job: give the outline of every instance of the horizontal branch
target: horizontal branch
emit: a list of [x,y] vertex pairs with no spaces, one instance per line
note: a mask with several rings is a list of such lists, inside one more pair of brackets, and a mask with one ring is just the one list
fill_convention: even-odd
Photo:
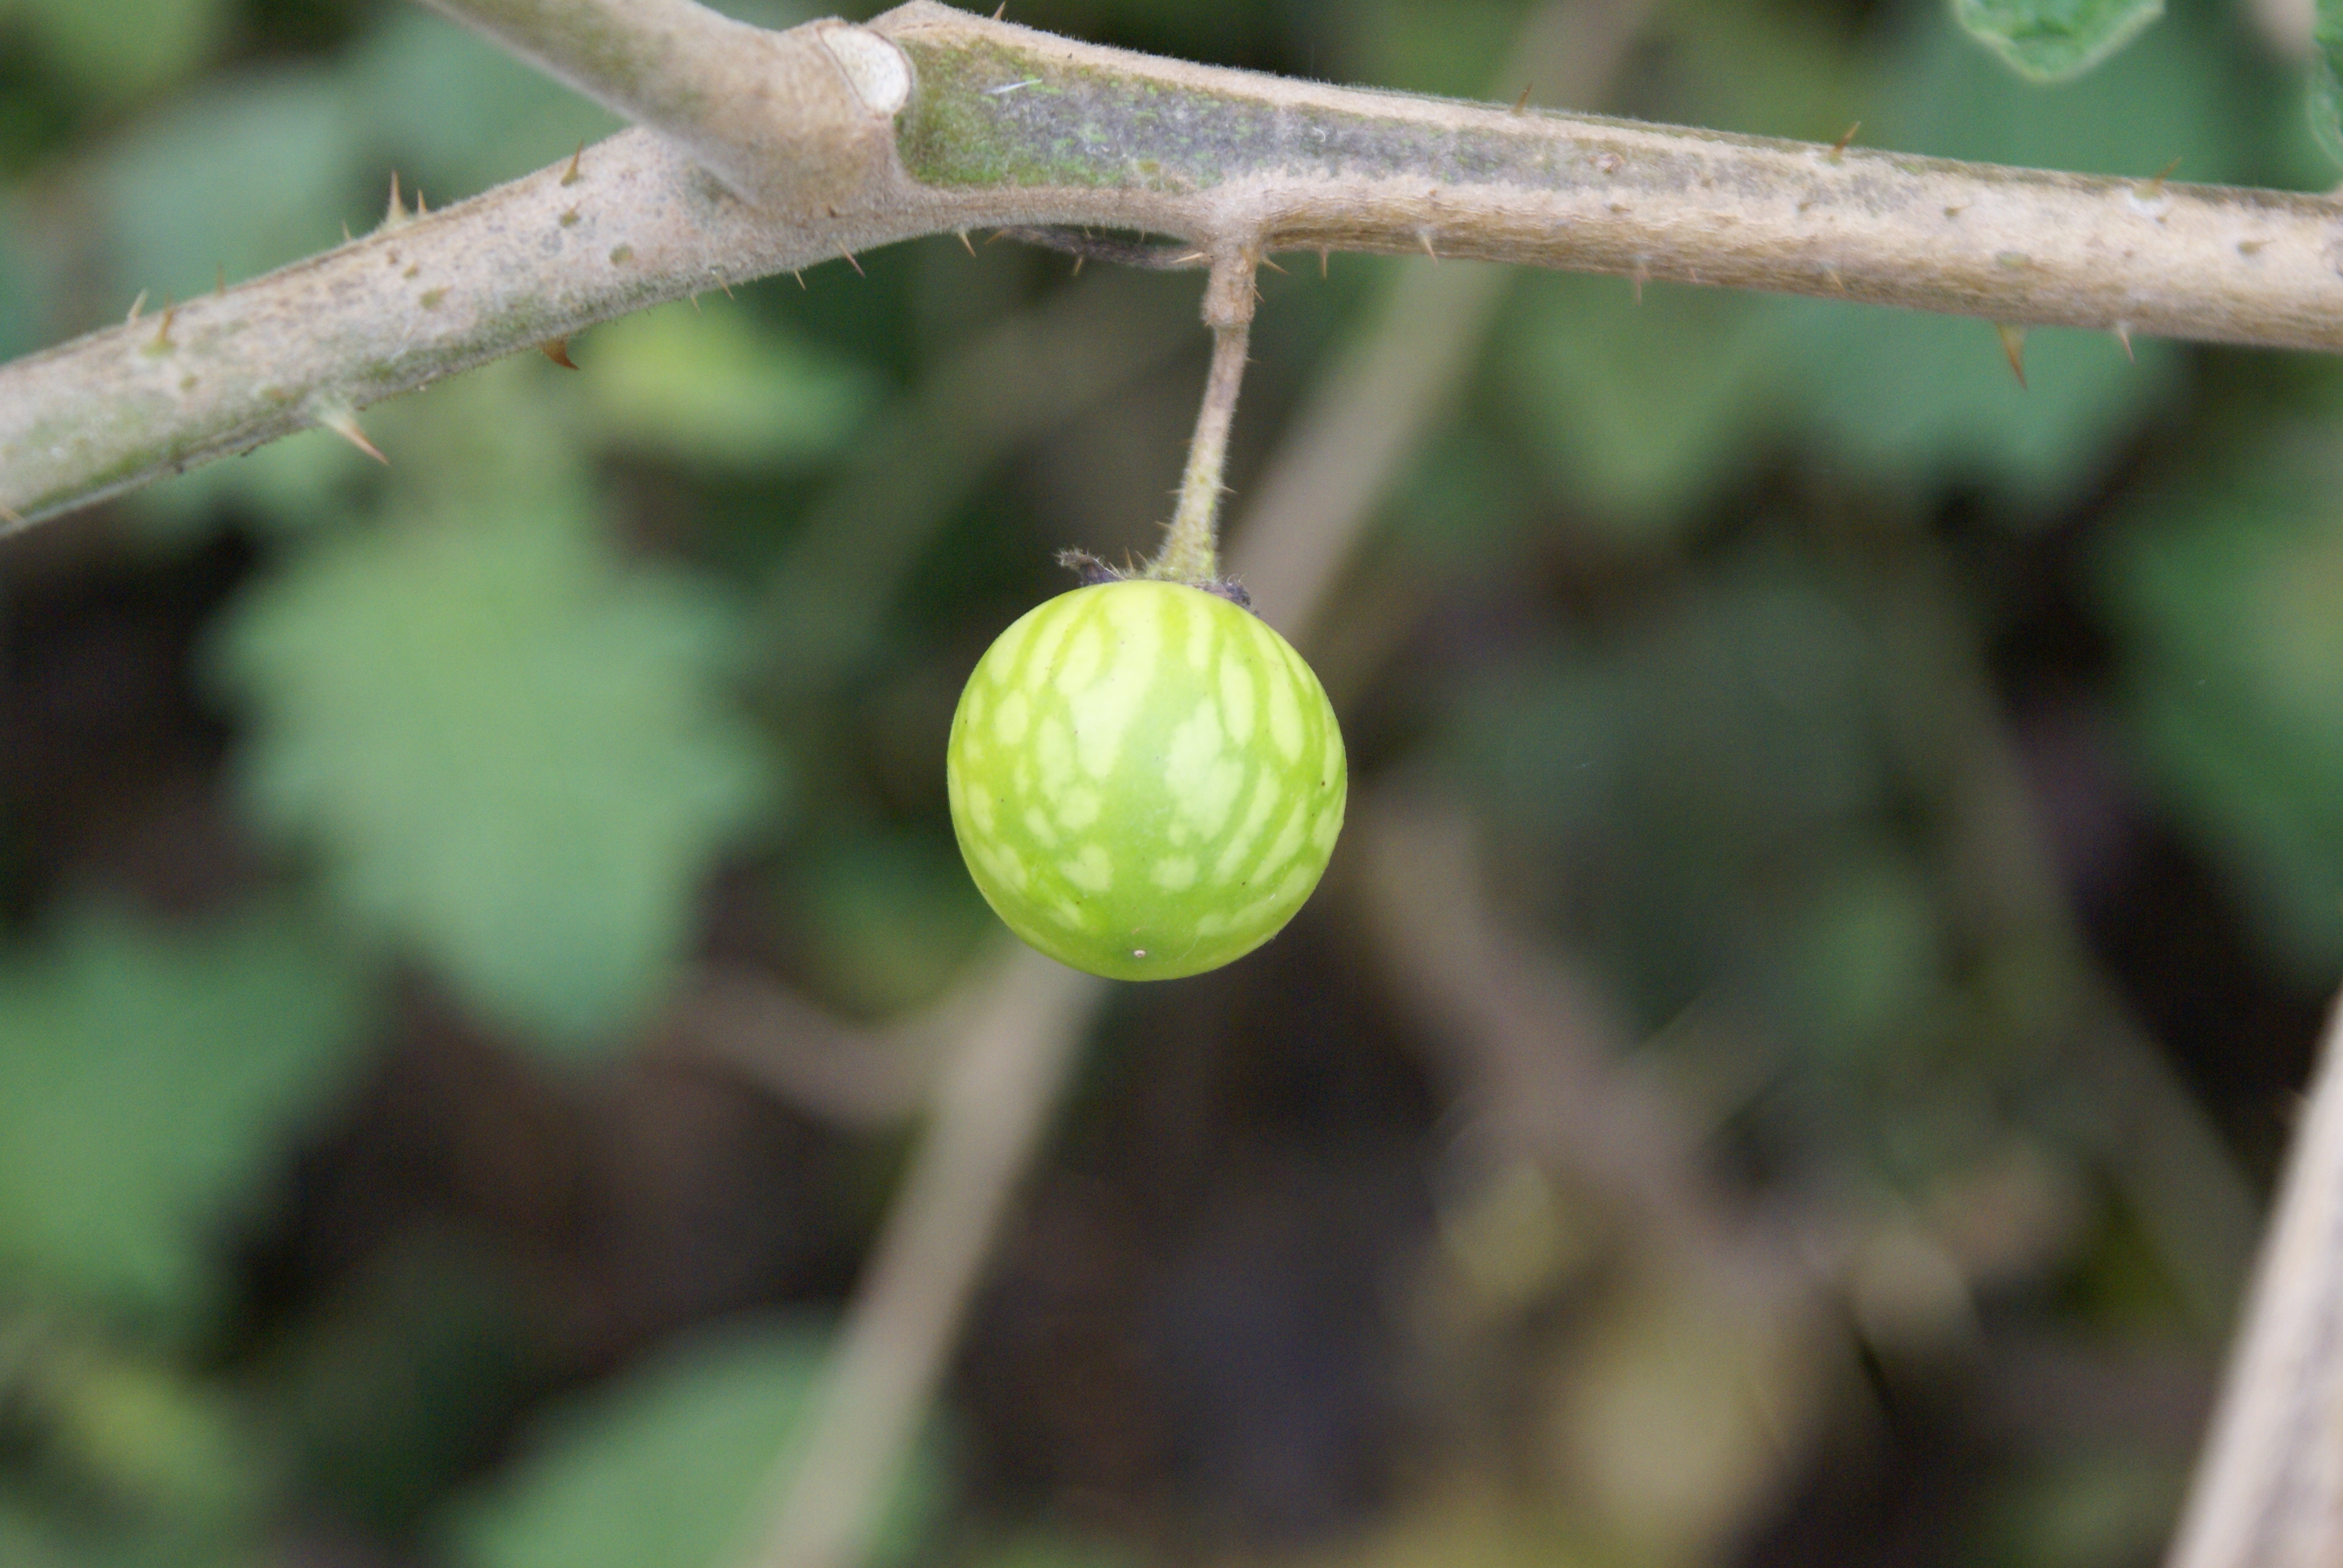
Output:
[[[972,227],[1095,226],[1172,236],[1192,247],[1420,253],[1834,297],[2034,324],[2324,351],[2343,350],[2343,206],[2326,197],[2033,171],[1334,87],[1088,46],[918,0],[859,28],[830,21],[766,36],[789,60],[782,110],[768,85],[729,147],[708,150],[724,103],[626,76],[593,48],[524,41],[530,53],[667,135],[628,132],[562,166],[232,289],[0,367],[0,515],[33,520],[311,425],[345,423],[354,408],[634,308],[911,236]],[[558,15],[571,0],[434,0],[505,36],[498,17]],[[654,15],[669,29],[737,23],[664,0]]]

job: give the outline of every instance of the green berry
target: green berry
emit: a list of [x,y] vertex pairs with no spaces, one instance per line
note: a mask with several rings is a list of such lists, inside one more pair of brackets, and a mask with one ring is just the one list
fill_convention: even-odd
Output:
[[1168,979],[1211,970],[1254,950],[1282,928],[1319,882],[1342,823],[1346,796],[1345,754],[1333,710],[1313,672],[1284,639],[1248,610],[1207,591],[1164,581],[1130,578],[1076,589],[1040,605],[1010,627],[984,655],[965,687],[951,725],[947,767],[950,809],[960,848],[975,882],[997,913],[1023,940],[1063,963],[1111,979]]

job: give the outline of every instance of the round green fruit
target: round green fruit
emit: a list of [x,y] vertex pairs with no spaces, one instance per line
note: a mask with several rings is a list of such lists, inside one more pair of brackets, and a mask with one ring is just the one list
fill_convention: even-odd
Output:
[[951,725],[946,770],[958,841],[975,882],[996,912],[1026,942],[1068,965],[1112,979],[1171,979],[1212,970],[1252,950],[1281,930],[1318,884],[1343,821],[1346,760],[1335,714],[1314,674],[1286,641],[1246,608],[1200,589],[1159,580],[1124,579],[1081,588],[1041,604],[1009,628],[984,655],[965,687]]

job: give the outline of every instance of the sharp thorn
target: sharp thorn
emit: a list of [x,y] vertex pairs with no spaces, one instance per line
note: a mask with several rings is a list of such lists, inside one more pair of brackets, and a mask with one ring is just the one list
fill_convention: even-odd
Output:
[[1287,275],[1285,269],[1268,256],[1262,256],[1259,260],[1259,265],[1282,276]]
[[568,166],[558,183],[565,187],[575,183],[580,178],[580,166],[584,144],[581,140]]
[[2125,321],[2117,321],[2113,327],[2113,332],[2123,350],[2128,362],[2136,363],[2136,359],[2128,323]]
[[1077,276],[1081,275],[1086,257],[1081,254],[1078,253],[1074,256],[1071,276]]
[[1005,15],[1006,0],[1001,0],[1001,4],[997,7],[990,19],[996,21],[1001,21]]
[[170,332],[176,317],[176,305],[166,297],[166,303],[156,336],[153,342],[156,348],[166,348],[171,347]]
[[216,295],[224,297],[226,293],[226,285],[224,263],[217,263],[216,266]]
[[399,176],[395,168],[391,173],[387,205],[381,227],[394,229],[403,226],[410,219],[401,197]]
[[1511,107],[1509,113],[1514,116],[1521,116],[1525,113],[1529,103],[1534,84],[1525,84],[1520,95]]
[[1436,263],[1441,259],[1434,246],[1431,234],[1428,230],[1417,230],[1420,242],[1426,255]]
[[1833,162],[1839,161],[1861,128],[1862,121],[1856,120],[1849,125],[1832,147],[1829,155]]
[[1320,261],[1322,280],[1325,279],[1328,276],[1328,266],[1329,249],[1322,246],[1317,253]]
[[135,324],[138,319],[148,297],[148,292],[142,288],[135,298],[130,307],[126,318],[126,325]]
[[340,225],[345,245],[351,243],[353,237],[347,220],[344,220]]
[[357,423],[354,413],[346,407],[326,410],[317,417],[317,425],[339,436],[361,451],[387,467],[387,457],[367,438]]
[[2026,337],[2026,327],[1996,323],[1996,329],[2004,348],[2006,358],[2021,389],[2027,390],[2027,385],[2024,368],[2024,352]]
[[807,287],[801,269],[792,269],[792,276],[800,287],[804,291]]
[[859,276],[868,276],[851,251],[842,252],[843,256]]
[[973,258],[976,255],[976,251],[968,233],[965,229],[954,231],[970,256]]
[[568,354],[567,346],[568,340],[566,337],[547,341],[538,346],[546,357],[557,365],[571,370],[576,370],[579,368]]

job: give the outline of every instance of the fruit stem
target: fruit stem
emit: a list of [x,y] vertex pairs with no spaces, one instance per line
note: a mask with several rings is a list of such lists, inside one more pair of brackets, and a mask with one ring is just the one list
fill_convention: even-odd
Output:
[[1203,317],[1215,335],[1211,367],[1176,509],[1161,550],[1144,568],[1144,577],[1210,588],[1219,584],[1217,525],[1229,434],[1247,359],[1258,255],[1251,246],[1227,248],[1215,256],[1204,302]]

